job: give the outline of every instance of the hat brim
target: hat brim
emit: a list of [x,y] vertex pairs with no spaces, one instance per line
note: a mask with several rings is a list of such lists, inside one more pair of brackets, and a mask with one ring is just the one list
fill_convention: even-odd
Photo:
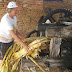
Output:
[[15,9],[20,9],[20,7],[15,7]]

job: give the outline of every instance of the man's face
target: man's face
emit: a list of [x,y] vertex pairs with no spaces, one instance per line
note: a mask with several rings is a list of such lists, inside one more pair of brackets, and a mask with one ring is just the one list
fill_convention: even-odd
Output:
[[12,15],[15,16],[17,15],[18,11],[18,9],[14,8],[11,12]]

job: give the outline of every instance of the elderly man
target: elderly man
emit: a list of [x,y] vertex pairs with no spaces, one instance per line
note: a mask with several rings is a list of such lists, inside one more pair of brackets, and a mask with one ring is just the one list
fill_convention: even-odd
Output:
[[[17,31],[17,19],[16,16],[18,12],[19,7],[17,6],[16,2],[12,1],[8,3],[8,6],[7,6],[7,13],[2,17],[2,19],[1,19],[1,23],[0,23],[0,63],[2,63],[3,56],[4,57],[5,53],[7,50],[13,44],[14,38],[16,41],[19,42],[21,45],[23,45],[23,46],[26,49],[27,52],[29,48],[25,43],[22,42],[23,39],[26,39]],[[1,65],[1,64],[0,65]]]

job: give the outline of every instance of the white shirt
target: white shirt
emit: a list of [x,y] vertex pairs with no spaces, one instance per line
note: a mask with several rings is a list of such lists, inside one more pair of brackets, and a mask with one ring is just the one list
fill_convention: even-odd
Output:
[[17,19],[15,15],[13,20],[12,18],[11,18],[8,13],[4,15],[1,20],[0,25],[0,42],[7,43],[11,42],[13,39],[8,30],[16,30],[17,26]]

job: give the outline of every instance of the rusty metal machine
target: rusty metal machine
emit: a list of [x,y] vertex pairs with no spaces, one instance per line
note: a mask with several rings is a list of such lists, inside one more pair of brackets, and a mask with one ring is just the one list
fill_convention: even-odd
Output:
[[[53,57],[54,56],[48,58],[55,58],[59,59],[57,60],[58,62],[60,58],[64,64],[67,68],[72,69],[72,11],[68,9],[57,9],[55,10],[54,10],[49,13],[45,16],[42,16],[39,21],[37,26],[37,30],[35,30],[29,33],[27,37],[31,37],[32,35],[36,33],[36,36],[41,36],[39,37],[44,36],[48,37],[52,37],[56,38],[52,40],[55,42],[56,42],[54,46],[56,46],[57,45],[58,46],[55,50],[53,49],[52,52],[54,50],[54,51],[53,55],[54,55],[57,49],[58,49],[57,53],[59,51],[58,55]],[[54,66],[49,64],[49,59],[48,61],[47,59],[45,63],[49,66]],[[49,50],[47,54],[50,55],[50,51]],[[51,59],[50,61],[52,61]],[[51,45],[52,47],[52,44]],[[58,45],[59,44],[59,46]]]

